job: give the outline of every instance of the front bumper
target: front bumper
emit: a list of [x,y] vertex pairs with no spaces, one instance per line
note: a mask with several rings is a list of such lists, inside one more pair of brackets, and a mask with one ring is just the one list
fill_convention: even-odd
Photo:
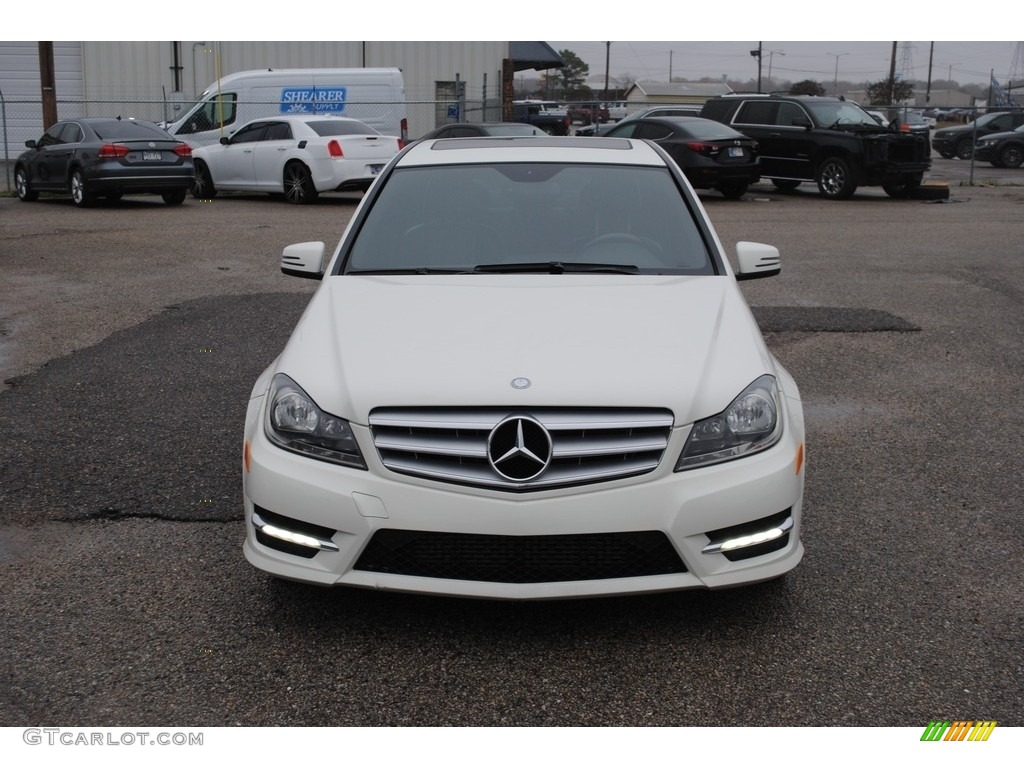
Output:
[[[339,585],[444,595],[505,599],[546,599],[728,587],[773,579],[793,569],[801,560],[800,522],[804,476],[802,425],[787,418],[781,442],[763,453],[719,465],[677,473],[672,470],[689,430],[675,428],[660,467],[647,475],[588,486],[520,494],[453,485],[395,474],[381,465],[367,428],[354,426],[368,470],[348,469],[284,451],[269,442],[263,431],[262,396],[249,402],[243,477],[246,536],[243,553],[252,565],[281,578],[322,585]],[[642,550],[644,563],[638,570],[613,563]]]

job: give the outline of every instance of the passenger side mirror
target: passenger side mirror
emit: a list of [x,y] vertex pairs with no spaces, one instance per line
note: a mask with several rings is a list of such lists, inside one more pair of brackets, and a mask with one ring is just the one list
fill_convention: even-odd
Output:
[[284,248],[281,259],[281,270],[284,274],[292,276],[313,279],[322,279],[324,270],[324,256],[325,246],[323,242],[316,241],[293,244]]
[[781,273],[781,265],[779,252],[776,247],[760,243],[741,241],[736,243],[736,251],[738,266],[738,270],[735,276],[737,281],[754,279],[775,276]]
[[226,146],[230,144],[230,138],[226,136],[222,136],[219,140],[219,143]]

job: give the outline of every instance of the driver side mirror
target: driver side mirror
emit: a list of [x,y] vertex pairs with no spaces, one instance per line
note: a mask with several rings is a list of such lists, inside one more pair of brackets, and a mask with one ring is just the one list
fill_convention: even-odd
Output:
[[225,136],[221,136],[219,140],[219,143],[226,146],[230,144],[231,142],[230,137]]

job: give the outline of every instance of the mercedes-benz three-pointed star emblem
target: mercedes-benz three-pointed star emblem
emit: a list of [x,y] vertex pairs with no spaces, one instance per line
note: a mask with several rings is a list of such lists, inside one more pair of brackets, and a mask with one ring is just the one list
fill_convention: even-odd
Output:
[[528,416],[517,415],[507,417],[493,428],[488,438],[487,449],[488,459],[492,468],[502,477],[513,482],[522,483],[536,478],[549,467],[552,457],[552,441],[548,430],[539,422]]

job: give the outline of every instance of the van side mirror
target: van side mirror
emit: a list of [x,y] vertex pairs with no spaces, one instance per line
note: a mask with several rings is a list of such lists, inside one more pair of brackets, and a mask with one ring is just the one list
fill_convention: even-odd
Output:
[[292,276],[313,279],[322,279],[324,271],[324,256],[325,246],[323,242],[315,241],[289,245],[283,249],[281,260],[281,270],[284,274]]

